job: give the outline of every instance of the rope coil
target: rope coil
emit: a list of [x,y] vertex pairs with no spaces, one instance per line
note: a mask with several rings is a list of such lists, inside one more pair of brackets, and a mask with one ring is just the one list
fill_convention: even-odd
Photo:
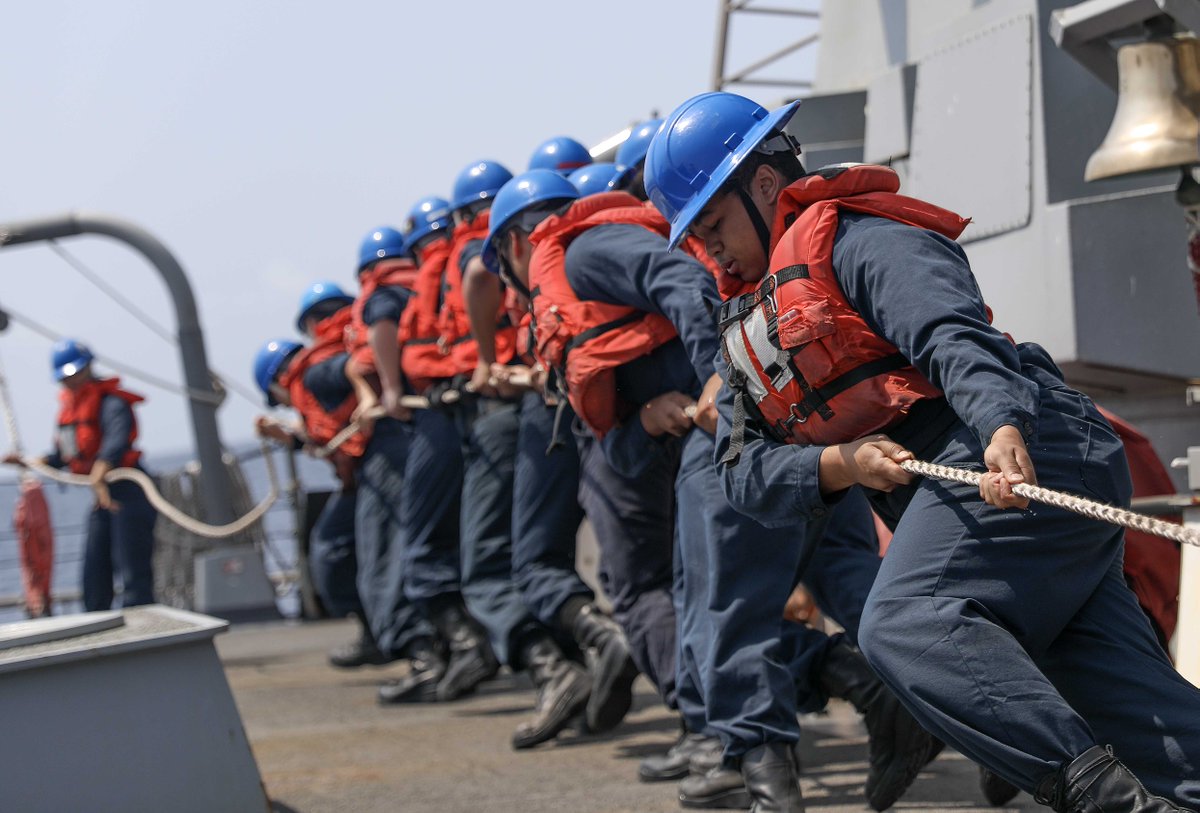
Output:
[[[1200,531],[1074,495],[1029,484],[1021,483],[1012,486],[1013,492],[1025,498],[1067,510],[1097,520],[1162,537],[1179,543],[1200,546]],[[905,471],[936,479],[947,480],[978,487],[983,477],[982,473],[916,460],[907,460],[899,464]]]

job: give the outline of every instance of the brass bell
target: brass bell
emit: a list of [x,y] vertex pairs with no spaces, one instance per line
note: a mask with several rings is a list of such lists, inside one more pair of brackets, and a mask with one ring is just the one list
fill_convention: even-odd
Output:
[[1119,93],[1117,107],[1112,124],[1102,144],[1089,159],[1085,171],[1087,181],[1200,163],[1200,40],[1190,34],[1121,46],[1118,52]]

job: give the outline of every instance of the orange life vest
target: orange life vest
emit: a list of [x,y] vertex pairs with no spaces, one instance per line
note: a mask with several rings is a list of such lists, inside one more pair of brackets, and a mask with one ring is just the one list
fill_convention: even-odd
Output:
[[898,194],[899,178],[890,168],[857,164],[808,175],[788,187],[779,198],[769,272],[757,287],[724,302],[719,318],[724,353],[729,364],[729,385],[737,392],[733,434],[725,462],[735,462],[741,446],[740,424],[748,409],[781,442],[822,445],[849,441],[883,429],[907,413],[915,402],[942,395],[894,346],[876,334],[852,307],[839,287],[832,264],[833,245],[841,211],[866,213],[956,238],[970,222],[947,210]]
[[[611,224],[638,225],[667,238],[670,226],[657,211],[626,192],[606,192],[580,199],[562,214],[549,217],[537,226],[530,238],[535,248],[531,261],[529,283],[532,291],[537,356],[555,372],[576,414],[600,438],[631,414],[634,405],[620,401],[615,382],[615,368],[648,354],[678,336],[675,326],[662,315],[648,313],[628,306],[580,300],[568,282],[565,265],[566,251],[574,239],[593,227]],[[684,248],[696,257],[697,246],[692,240]],[[700,250],[710,272],[716,268]]]
[[[304,383],[304,373],[316,365],[346,351],[345,344],[345,332],[353,317],[352,308],[348,305],[315,325],[313,343],[299,352],[292,358],[280,379],[280,384],[288,390],[292,406],[302,417],[307,435],[314,444],[324,445],[350,423],[351,416],[358,405],[357,396],[352,392],[333,411],[327,411]],[[340,446],[339,451],[352,457],[359,457],[364,453],[367,438],[360,432],[356,432],[349,440]]]
[[414,294],[402,315],[399,334],[401,345],[401,368],[417,391],[425,391],[435,380],[453,377],[456,371],[449,347],[442,345],[438,322],[441,307],[443,279],[452,247],[449,238],[429,243],[423,251],[414,287]]
[[[445,348],[449,348],[455,374],[471,374],[478,363],[478,346],[472,336],[470,322],[462,289],[463,278],[460,260],[465,249],[472,241],[485,239],[488,233],[490,209],[479,213],[468,223],[463,223],[455,228],[451,240],[452,246],[445,271],[442,306],[438,321],[441,343]],[[511,361],[515,353],[517,330],[511,320],[502,300],[497,312],[495,338],[495,360],[502,364]]]
[[[75,390],[63,388],[59,394],[60,408],[58,417],[57,446],[61,456],[74,474],[89,474],[96,460],[103,440],[100,422],[102,403],[105,397],[111,395],[121,399],[131,406],[145,400],[142,396],[119,389],[119,378],[90,380]],[[135,415],[128,440],[130,447],[118,462],[121,467],[135,466],[140,459],[141,453],[132,447],[138,435]]]
[[345,345],[358,370],[366,374],[376,372],[374,354],[368,343],[368,327],[363,318],[366,303],[380,287],[397,286],[412,290],[417,276],[417,266],[408,258],[388,258],[377,262],[369,271],[360,275],[361,289],[352,306],[352,320],[345,333]]

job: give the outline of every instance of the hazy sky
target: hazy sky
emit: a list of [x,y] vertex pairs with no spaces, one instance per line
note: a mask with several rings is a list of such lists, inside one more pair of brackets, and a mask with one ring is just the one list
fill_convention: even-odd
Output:
[[[69,2],[10,3],[3,12],[0,70],[0,224],[81,208],[130,219],[158,236],[178,257],[193,284],[212,366],[249,388],[252,355],[264,339],[291,334],[299,293],[311,281],[329,277],[352,289],[358,241],[374,225],[400,222],[414,199],[432,193],[447,195],[456,172],[476,158],[491,157],[520,172],[538,141],[566,133],[590,145],[656,110],[664,113],[690,95],[708,89],[718,0],[570,2],[238,2],[172,3],[148,0]],[[177,351],[106,298],[43,243],[0,250],[0,304],[90,343],[97,352],[180,381]],[[32,452],[47,447],[57,402],[48,364],[49,342],[19,325],[0,336],[0,359],[14,391],[22,437]],[[108,238],[81,237],[59,244],[173,330],[174,319],[165,287],[140,256]],[[127,379],[152,400],[138,410],[149,458],[192,446],[183,399]],[[765,20],[752,35],[744,26],[732,41],[734,64],[746,64],[805,32]],[[223,439],[230,445],[247,441],[256,407],[233,394],[219,412]],[[780,92],[761,89],[747,92],[771,106]],[[793,73],[811,65],[811,54],[789,63]]]

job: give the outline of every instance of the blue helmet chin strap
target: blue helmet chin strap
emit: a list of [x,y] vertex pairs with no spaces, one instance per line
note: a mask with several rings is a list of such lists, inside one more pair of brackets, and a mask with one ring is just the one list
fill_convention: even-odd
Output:
[[[737,192],[762,244],[765,258],[769,261],[771,231],[750,195],[735,177],[734,184]],[[780,132],[764,141],[755,148],[755,152],[771,155],[780,152],[798,153],[801,147],[799,141],[789,134],[784,132]]]
[[754,227],[762,245],[765,257],[769,262],[770,254],[770,230],[752,198],[735,178],[734,185],[736,190],[751,222]]

